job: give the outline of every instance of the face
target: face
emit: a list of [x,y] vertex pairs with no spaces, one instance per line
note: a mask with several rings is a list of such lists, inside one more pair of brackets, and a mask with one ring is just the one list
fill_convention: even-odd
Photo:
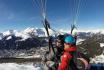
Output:
[[56,42],[56,46],[59,47],[63,46],[62,45],[61,40],[57,40]]
[[71,45],[71,44],[64,43],[64,49],[66,49],[72,46]]

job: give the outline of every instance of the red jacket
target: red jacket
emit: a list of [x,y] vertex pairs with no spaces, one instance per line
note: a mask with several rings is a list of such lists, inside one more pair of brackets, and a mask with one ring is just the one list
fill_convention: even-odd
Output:
[[69,62],[72,57],[70,53],[71,52],[73,52],[77,50],[76,46],[74,47],[72,47],[65,49],[63,54],[61,58],[61,63],[58,70],[68,70],[69,66]]

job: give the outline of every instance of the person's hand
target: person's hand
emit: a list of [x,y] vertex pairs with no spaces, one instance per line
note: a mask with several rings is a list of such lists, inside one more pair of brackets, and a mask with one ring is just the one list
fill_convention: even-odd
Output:
[[46,65],[50,67],[54,66],[55,62],[52,61],[48,61],[47,60]]

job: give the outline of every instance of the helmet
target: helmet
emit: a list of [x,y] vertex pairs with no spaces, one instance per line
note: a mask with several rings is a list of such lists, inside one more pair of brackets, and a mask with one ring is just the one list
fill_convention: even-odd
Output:
[[65,43],[74,44],[75,44],[76,40],[75,39],[72,35],[69,35],[65,37]]

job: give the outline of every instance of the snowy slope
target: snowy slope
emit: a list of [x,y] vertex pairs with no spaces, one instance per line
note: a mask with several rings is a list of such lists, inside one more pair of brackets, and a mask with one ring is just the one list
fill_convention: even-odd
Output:
[[100,47],[104,47],[104,43],[100,43]]
[[96,63],[94,64],[103,63],[104,65],[104,51],[101,55],[97,56],[94,56],[96,57],[89,59],[91,60],[90,63]]
[[[0,65],[0,70],[44,70],[42,67],[34,65],[35,64],[30,63],[26,64],[22,64],[10,63],[3,63],[1,64]],[[46,70],[46,69],[45,68],[45,70]]]
[[[90,63],[96,63],[94,64],[103,63],[104,65],[104,49],[102,53],[103,54],[96,56],[96,55],[92,58],[91,59]],[[100,43],[100,47],[103,48],[104,48],[104,43]]]

